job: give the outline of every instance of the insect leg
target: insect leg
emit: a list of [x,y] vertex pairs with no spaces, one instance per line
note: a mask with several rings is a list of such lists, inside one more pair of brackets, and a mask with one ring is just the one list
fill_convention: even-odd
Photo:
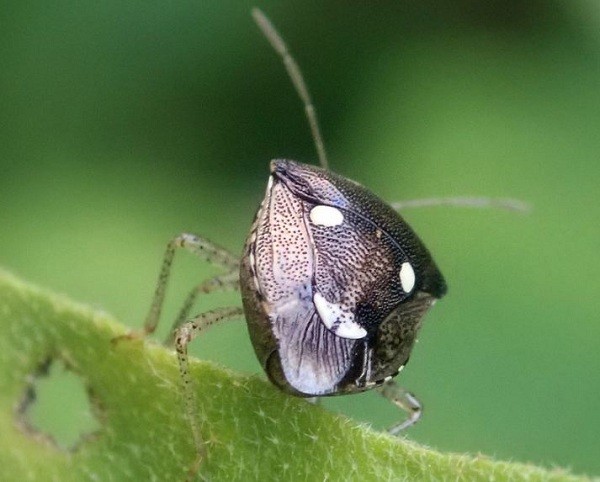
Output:
[[174,322],[168,335],[163,344],[170,346],[173,345],[174,341],[175,330],[180,327],[183,323],[189,319],[189,313],[197,298],[201,294],[206,294],[218,291],[230,291],[239,290],[239,274],[236,268],[236,270],[204,281],[192,289],[188,295],[177,317]]
[[159,321],[175,251],[179,248],[183,248],[204,260],[223,267],[227,270],[227,274],[237,272],[239,265],[239,260],[232,254],[226,250],[199,236],[192,234],[184,233],[172,239],[168,244],[163,259],[162,265],[150,310],[146,318],[143,330],[143,334],[149,334],[154,332]]
[[406,413],[408,417],[403,421],[394,425],[388,429],[389,433],[393,435],[397,435],[401,431],[413,425],[420,419],[422,412],[422,406],[415,396],[400,386],[394,380],[389,380],[376,389],[380,392],[380,394]]
[[182,384],[186,415],[189,421],[198,455],[196,462],[193,467],[197,468],[204,455],[204,445],[200,431],[203,420],[199,420],[195,392],[192,384],[192,380],[188,366],[188,359],[187,346],[199,333],[205,330],[214,324],[230,320],[243,314],[243,309],[236,307],[229,308],[221,308],[204,313],[197,316],[176,329],[175,336],[175,347],[178,359]]

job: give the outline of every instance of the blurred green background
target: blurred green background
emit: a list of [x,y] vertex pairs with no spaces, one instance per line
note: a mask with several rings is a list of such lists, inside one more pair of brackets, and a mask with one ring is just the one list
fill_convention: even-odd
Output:
[[[409,2],[264,2],[260,4],[287,40],[304,71],[317,106],[333,169],[362,183],[387,200],[466,195],[517,197],[535,205],[529,216],[491,210],[436,208],[406,211],[405,216],[430,248],[449,282],[449,295],[430,313],[410,363],[400,380],[424,401],[424,421],[407,432],[407,437],[446,451],[483,453],[507,459],[570,467],[580,473],[600,474],[600,302],[598,296],[600,265],[600,3],[594,0],[480,1]],[[280,156],[312,163],[316,156],[301,106],[280,62],[250,19],[248,2],[8,1],[0,10],[0,264],[27,279],[113,313],[129,326],[140,326],[148,307],[166,241],[182,231],[198,232],[239,253],[264,189],[269,159]],[[195,354],[247,372],[260,372],[242,322],[214,329],[194,345]],[[382,429],[397,419],[397,411],[375,393],[325,400],[325,406]],[[182,253],[168,297],[166,317],[171,318],[193,283],[217,271]],[[240,302],[237,293],[204,298],[195,310]],[[64,391],[53,396],[69,399]]]

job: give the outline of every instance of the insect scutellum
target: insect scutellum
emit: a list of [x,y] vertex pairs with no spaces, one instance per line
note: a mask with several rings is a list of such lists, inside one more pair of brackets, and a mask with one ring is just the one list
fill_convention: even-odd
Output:
[[[282,159],[271,161],[267,190],[250,230],[241,258],[200,236],[183,233],[168,243],[150,310],[144,325],[144,334],[153,333],[159,320],[175,250],[182,248],[223,269],[222,274],[202,282],[191,291],[173,325],[172,336],[166,343],[174,343],[179,363],[186,409],[198,455],[193,467],[196,471],[205,453],[193,383],[188,368],[187,346],[198,335],[213,324],[245,316],[250,337],[257,356],[269,379],[282,390],[297,396],[308,397],[350,394],[374,388],[408,414],[405,420],[392,427],[389,432],[395,434],[419,420],[422,407],[414,395],[398,386],[393,379],[407,363],[424,315],[446,291],[445,281],[426,247],[394,208],[360,185],[328,170],[328,161],[311,98],[299,68],[282,39],[266,16],[259,9],[252,9],[254,20],[280,57],[302,101],[318,154],[320,167]],[[243,307],[221,308],[190,317],[190,312],[199,294],[240,289]],[[424,201],[430,204],[463,204],[443,198]]]

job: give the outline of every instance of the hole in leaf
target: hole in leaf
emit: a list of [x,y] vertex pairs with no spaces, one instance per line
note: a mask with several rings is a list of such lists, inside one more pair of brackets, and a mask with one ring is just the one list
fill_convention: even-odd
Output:
[[70,369],[65,363],[50,359],[43,363],[33,377],[31,383],[27,388],[19,409],[20,416],[23,428],[32,435],[53,443],[63,450],[76,450],[80,444],[96,435],[101,426],[98,416],[100,412],[98,402],[89,391],[80,376]]

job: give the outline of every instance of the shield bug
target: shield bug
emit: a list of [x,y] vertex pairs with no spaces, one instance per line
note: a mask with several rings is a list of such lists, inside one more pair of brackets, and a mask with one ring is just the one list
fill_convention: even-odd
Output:
[[385,385],[383,393],[409,412],[409,418],[392,429],[396,432],[416,421],[421,411],[417,399],[391,382],[407,362],[423,315],[436,300],[446,293],[445,281],[426,248],[409,226],[390,206],[359,184],[329,171],[326,155],[313,105],[299,68],[276,30],[260,10],[253,9],[253,18],[281,58],[304,104],[319,156],[321,168],[284,159],[272,161],[267,189],[246,242],[240,265],[240,286],[248,329],[257,357],[271,381],[282,390],[297,396],[312,397],[354,393]]
[[267,191],[249,235],[241,262],[240,283],[245,314],[254,349],[270,380],[281,389],[294,395],[306,397],[347,394],[384,386],[383,393],[409,412],[408,419],[392,429],[394,433],[415,422],[420,412],[420,405],[412,395],[396,386],[392,380],[408,361],[423,315],[446,291],[445,281],[426,248],[413,231],[393,209],[362,186],[324,169],[287,160],[276,160],[271,162],[271,171]]
[[[168,244],[151,307],[144,326],[145,334],[153,332],[158,324],[175,250],[183,248],[223,268],[223,273],[198,285],[189,294],[173,326],[172,342],[176,348],[184,390],[186,409],[200,460],[203,450],[194,392],[188,368],[187,345],[201,332],[213,324],[244,316],[256,355],[271,382],[284,391],[302,398],[349,394],[375,388],[408,414],[406,419],[389,430],[395,434],[418,419],[422,410],[418,400],[392,380],[407,363],[424,315],[434,303],[446,293],[446,283],[426,247],[395,209],[415,203],[391,206],[357,183],[329,171],[315,111],[299,68],[278,33],[260,10],[254,9],[252,13],[257,24],[281,58],[304,105],[320,160],[320,167],[280,159],[271,162],[267,190],[250,230],[241,259],[202,237],[191,234],[180,234]],[[190,311],[199,293],[239,289],[244,307],[220,308],[189,318]],[[466,199],[419,200],[415,205],[454,204],[480,206],[495,204],[510,208],[521,207],[512,200]]]

